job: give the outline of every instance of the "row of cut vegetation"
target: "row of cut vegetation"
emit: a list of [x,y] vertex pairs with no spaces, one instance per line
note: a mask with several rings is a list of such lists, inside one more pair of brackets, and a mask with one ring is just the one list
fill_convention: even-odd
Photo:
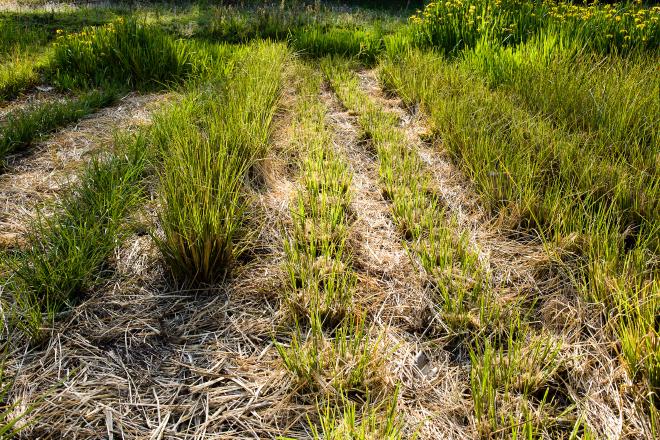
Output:
[[278,343],[277,348],[285,366],[295,379],[297,390],[306,399],[312,398],[317,408],[318,423],[310,422],[313,438],[372,438],[401,439],[401,421],[396,412],[396,393],[393,398],[387,395],[392,386],[385,381],[385,348],[380,336],[374,337],[375,329],[369,326],[363,313],[357,305],[355,295],[357,276],[352,266],[352,257],[348,239],[354,215],[351,211],[351,170],[333,146],[333,134],[326,122],[326,108],[320,99],[321,75],[315,70],[301,63],[296,65],[298,79],[296,104],[294,110],[292,145],[298,155],[301,175],[298,190],[292,201],[290,230],[285,239],[287,285],[284,292],[283,303],[294,323],[288,344]]
[[[360,126],[375,148],[378,156],[380,178],[384,197],[390,202],[392,216],[406,245],[426,272],[433,291],[439,318],[435,332],[449,334],[454,344],[465,345],[464,350],[470,353],[470,380],[477,431],[483,438],[538,437],[543,432],[553,432],[556,436],[568,428],[557,425],[555,418],[565,403],[549,396],[550,384],[557,372],[559,344],[546,334],[536,332],[525,317],[523,308],[514,303],[503,302],[494,295],[493,288],[475,250],[471,248],[466,233],[461,231],[446,211],[427,169],[398,124],[398,116],[384,110],[360,89],[357,76],[346,62],[335,59],[325,65],[325,70],[344,105],[357,114]],[[579,429],[582,422],[578,421],[575,426],[569,426],[568,430]]]

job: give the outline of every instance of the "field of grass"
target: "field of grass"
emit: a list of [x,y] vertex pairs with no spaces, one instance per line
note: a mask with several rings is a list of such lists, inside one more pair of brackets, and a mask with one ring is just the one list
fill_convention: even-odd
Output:
[[[649,1],[459,0],[416,2],[334,2],[292,1],[64,4],[35,1],[0,3],[0,192],[10,205],[0,213],[0,438],[261,438],[284,439],[658,439],[660,433],[660,7]],[[145,121],[135,129],[124,115],[110,128],[107,115],[120,115],[128,97],[162,97],[152,107],[136,104]],[[15,185],[17,175],[37,181],[30,190]],[[84,139],[75,135],[82,123],[96,131]]]

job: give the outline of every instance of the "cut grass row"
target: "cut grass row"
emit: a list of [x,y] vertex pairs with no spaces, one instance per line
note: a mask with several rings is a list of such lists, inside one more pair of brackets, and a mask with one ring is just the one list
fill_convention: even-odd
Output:
[[290,340],[276,345],[285,367],[295,379],[296,389],[305,398],[313,397],[317,406],[318,426],[309,418],[313,438],[376,438],[401,439],[401,421],[396,411],[396,396],[388,397],[389,386],[383,379],[384,358],[383,342],[367,324],[354,299],[357,279],[348,242],[353,215],[350,211],[352,174],[343,158],[333,147],[333,134],[326,122],[327,109],[320,99],[322,77],[316,69],[298,62],[296,66],[297,86],[293,121],[292,148],[297,152],[301,177],[291,210],[292,221],[284,242],[287,282],[283,297],[283,304],[294,323]]
[[562,419],[571,411],[562,409],[565,402],[550,396],[560,363],[558,356],[560,344],[543,332],[537,332],[524,316],[524,310],[516,304],[508,304],[508,311],[498,300],[476,253],[469,245],[466,234],[457,230],[456,224],[445,211],[428,171],[416,152],[409,146],[403,130],[398,127],[398,116],[384,110],[360,89],[357,76],[345,61],[330,58],[324,64],[324,69],[336,93],[347,108],[358,115],[358,123],[376,150],[383,195],[390,202],[392,216],[406,244],[428,274],[438,305],[440,322],[435,332],[447,332],[452,339],[470,353],[470,378],[476,430],[484,438],[538,438],[543,432],[576,438],[571,432],[581,429],[581,421],[566,424]]
[[358,114],[358,122],[366,137],[373,143],[379,162],[379,173],[384,198],[390,202],[392,217],[400,233],[431,277],[442,297],[446,320],[452,323],[451,328],[455,331],[468,330],[474,322],[491,321],[488,317],[480,319],[481,312],[490,302],[487,294],[488,286],[486,276],[480,269],[477,255],[469,248],[467,235],[463,234],[456,238],[448,226],[449,220],[437,191],[433,187],[431,176],[416,151],[411,148],[402,129],[398,127],[398,116],[387,112],[374,103],[368,95],[360,89],[357,76],[345,61],[336,59],[326,59],[323,64],[324,70],[342,103],[350,110]]
[[[660,184],[657,171],[657,114],[657,101],[636,90],[645,68],[632,66],[616,83],[603,80],[602,92],[587,105],[571,108],[574,96],[585,97],[592,91],[590,75],[603,79],[607,68],[601,73],[595,65],[556,64],[533,68],[529,73],[543,83],[557,83],[552,87],[543,87],[532,97],[518,85],[505,85],[494,90],[472,71],[471,58],[464,62],[451,62],[429,54],[413,52],[395,62],[387,61],[382,64],[382,78],[388,88],[396,92],[410,105],[420,104],[429,115],[438,138],[475,183],[485,205],[509,227],[535,232],[551,245],[552,255],[584,300],[605,304],[613,333],[620,343],[618,350],[639,390],[639,395],[646,396],[651,427],[657,423],[658,361],[660,354],[657,321],[660,297],[658,279],[658,248]],[[602,119],[602,109],[607,109],[608,119]],[[652,81],[649,86],[651,93],[658,85]],[[491,72],[488,64],[479,68]]]

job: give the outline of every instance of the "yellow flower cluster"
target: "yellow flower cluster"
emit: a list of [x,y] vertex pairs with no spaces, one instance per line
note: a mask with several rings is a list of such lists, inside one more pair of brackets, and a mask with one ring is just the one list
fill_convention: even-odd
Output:
[[414,15],[410,17],[410,22],[419,24],[430,21],[441,22],[447,19],[448,21],[452,19],[465,21],[474,23],[476,19],[481,19],[482,15],[477,16],[477,7],[474,2],[458,0],[448,0],[446,1],[437,1],[428,3],[423,11],[418,10]]
[[615,38],[626,43],[631,40],[646,41],[652,34],[657,33],[660,25],[660,6],[647,7],[643,6],[641,0],[637,0],[632,4],[600,4],[596,2],[589,5],[578,5],[564,1],[544,0],[543,4],[532,5],[524,0],[438,0],[428,3],[422,11],[418,10],[410,19],[411,23],[423,26],[430,32],[434,32],[433,28],[461,29],[465,32],[480,31],[487,27],[496,32],[500,31],[506,34],[536,26],[538,20],[557,23],[575,23],[592,28],[594,33],[609,38]]
[[649,8],[645,8],[641,6],[641,2],[635,2],[635,7],[622,10],[615,4],[610,4],[600,5],[596,3],[588,6],[581,6],[569,3],[551,3],[548,12],[549,16],[559,20],[574,19],[585,21],[597,18],[607,21],[611,21],[618,22],[631,20],[638,24],[644,24],[649,21],[656,22],[660,19],[660,6],[656,6]]

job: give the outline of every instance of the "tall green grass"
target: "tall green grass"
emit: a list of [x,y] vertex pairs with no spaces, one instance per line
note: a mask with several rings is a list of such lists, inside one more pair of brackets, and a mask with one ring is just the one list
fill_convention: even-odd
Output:
[[319,57],[330,55],[353,56],[368,62],[373,62],[378,54],[383,50],[383,37],[382,30],[376,27],[364,30],[360,29],[330,28],[326,29],[316,26],[310,26],[292,32],[290,38],[292,47],[303,54],[314,57]]
[[490,86],[507,90],[532,112],[540,112],[552,119],[556,124],[572,132],[583,132],[595,138],[590,144],[591,148],[601,148],[607,151],[595,151],[600,155],[613,154],[626,160],[632,167],[649,172],[653,172],[653,157],[660,143],[660,103],[657,97],[660,93],[660,80],[657,74],[657,57],[645,55],[623,58],[611,55],[605,57],[585,52],[584,48],[554,32],[544,32],[516,48],[506,47],[480,42],[473,51],[466,52],[467,63],[476,71],[485,75]]
[[163,162],[160,177],[162,204],[159,216],[164,235],[156,239],[169,267],[177,277],[188,281],[211,282],[225,276],[235,258],[243,250],[250,232],[245,229],[247,198],[243,190],[248,178],[248,171],[267,153],[271,122],[277,107],[287,52],[282,46],[264,43],[253,45],[237,64],[226,82],[213,84],[190,98],[183,110],[173,110],[156,121],[156,131]]
[[6,55],[19,52],[23,52],[28,50],[37,48],[48,40],[50,33],[45,29],[39,26],[32,25],[14,17],[0,17],[0,55]]
[[30,106],[10,113],[4,122],[0,123],[0,165],[7,155],[20,152],[27,149],[46,135],[62,126],[76,121],[93,112],[114,102],[117,97],[117,91],[113,89],[108,89],[86,93],[76,98],[60,102],[47,102]]
[[15,98],[19,93],[36,84],[39,78],[38,69],[45,63],[44,48],[49,38],[49,32],[39,26],[32,26],[15,18],[0,17],[0,102]]
[[19,325],[33,340],[38,340],[46,335],[48,325],[61,313],[81,299],[95,284],[102,272],[104,264],[123,237],[122,220],[140,198],[139,183],[144,170],[147,151],[146,140],[142,135],[131,140],[121,139],[128,145],[109,157],[94,159],[81,176],[80,182],[53,207],[54,214],[38,216],[29,228],[26,239],[28,244],[15,255],[10,255],[8,263],[13,270],[9,280],[9,290],[18,309]]
[[[527,71],[542,84],[533,85],[525,80],[515,84],[516,70],[507,77],[506,63],[491,65],[483,47],[464,61],[450,62],[433,55],[413,51],[396,62],[385,62],[382,67],[382,78],[386,86],[400,94],[409,105],[420,104],[429,114],[436,134],[457,162],[476,184],[486,207],[511,227],[535,231],[558,250],[552,254],[572,279],[575,288],[586,300],[604,303],[609,311],[611,328],[621,343],[621,353],[632,376],[646,388],[648,397],[658,393],[657,355],[660,351],[656,316],[659,305],[658,284],[658,247],[660,184],[657,163],[657,102],[646,95],[657,89],[657,81],[648,76],[646,84],[639,84],[650,71],[645,65],[627,65],[628,61],[614,61],[610,69],[592,64],[581,66],[561,62]],[[493,91],[481,76],[482,72],[494,73],[500,86]],[[622,72],[617,81],[606,78],[606,72]],[[585,101],[584,105],[574,105],[575,99]],[[533,91],[522,90],[526,83]]]
[[18,96],[22,92],[36,85],[39,80],[39,71],[46,63],[47,56],[41,53],[35,54],[27,54],[19,53],[7,57],[0,66],[0,102],[12,99]]

